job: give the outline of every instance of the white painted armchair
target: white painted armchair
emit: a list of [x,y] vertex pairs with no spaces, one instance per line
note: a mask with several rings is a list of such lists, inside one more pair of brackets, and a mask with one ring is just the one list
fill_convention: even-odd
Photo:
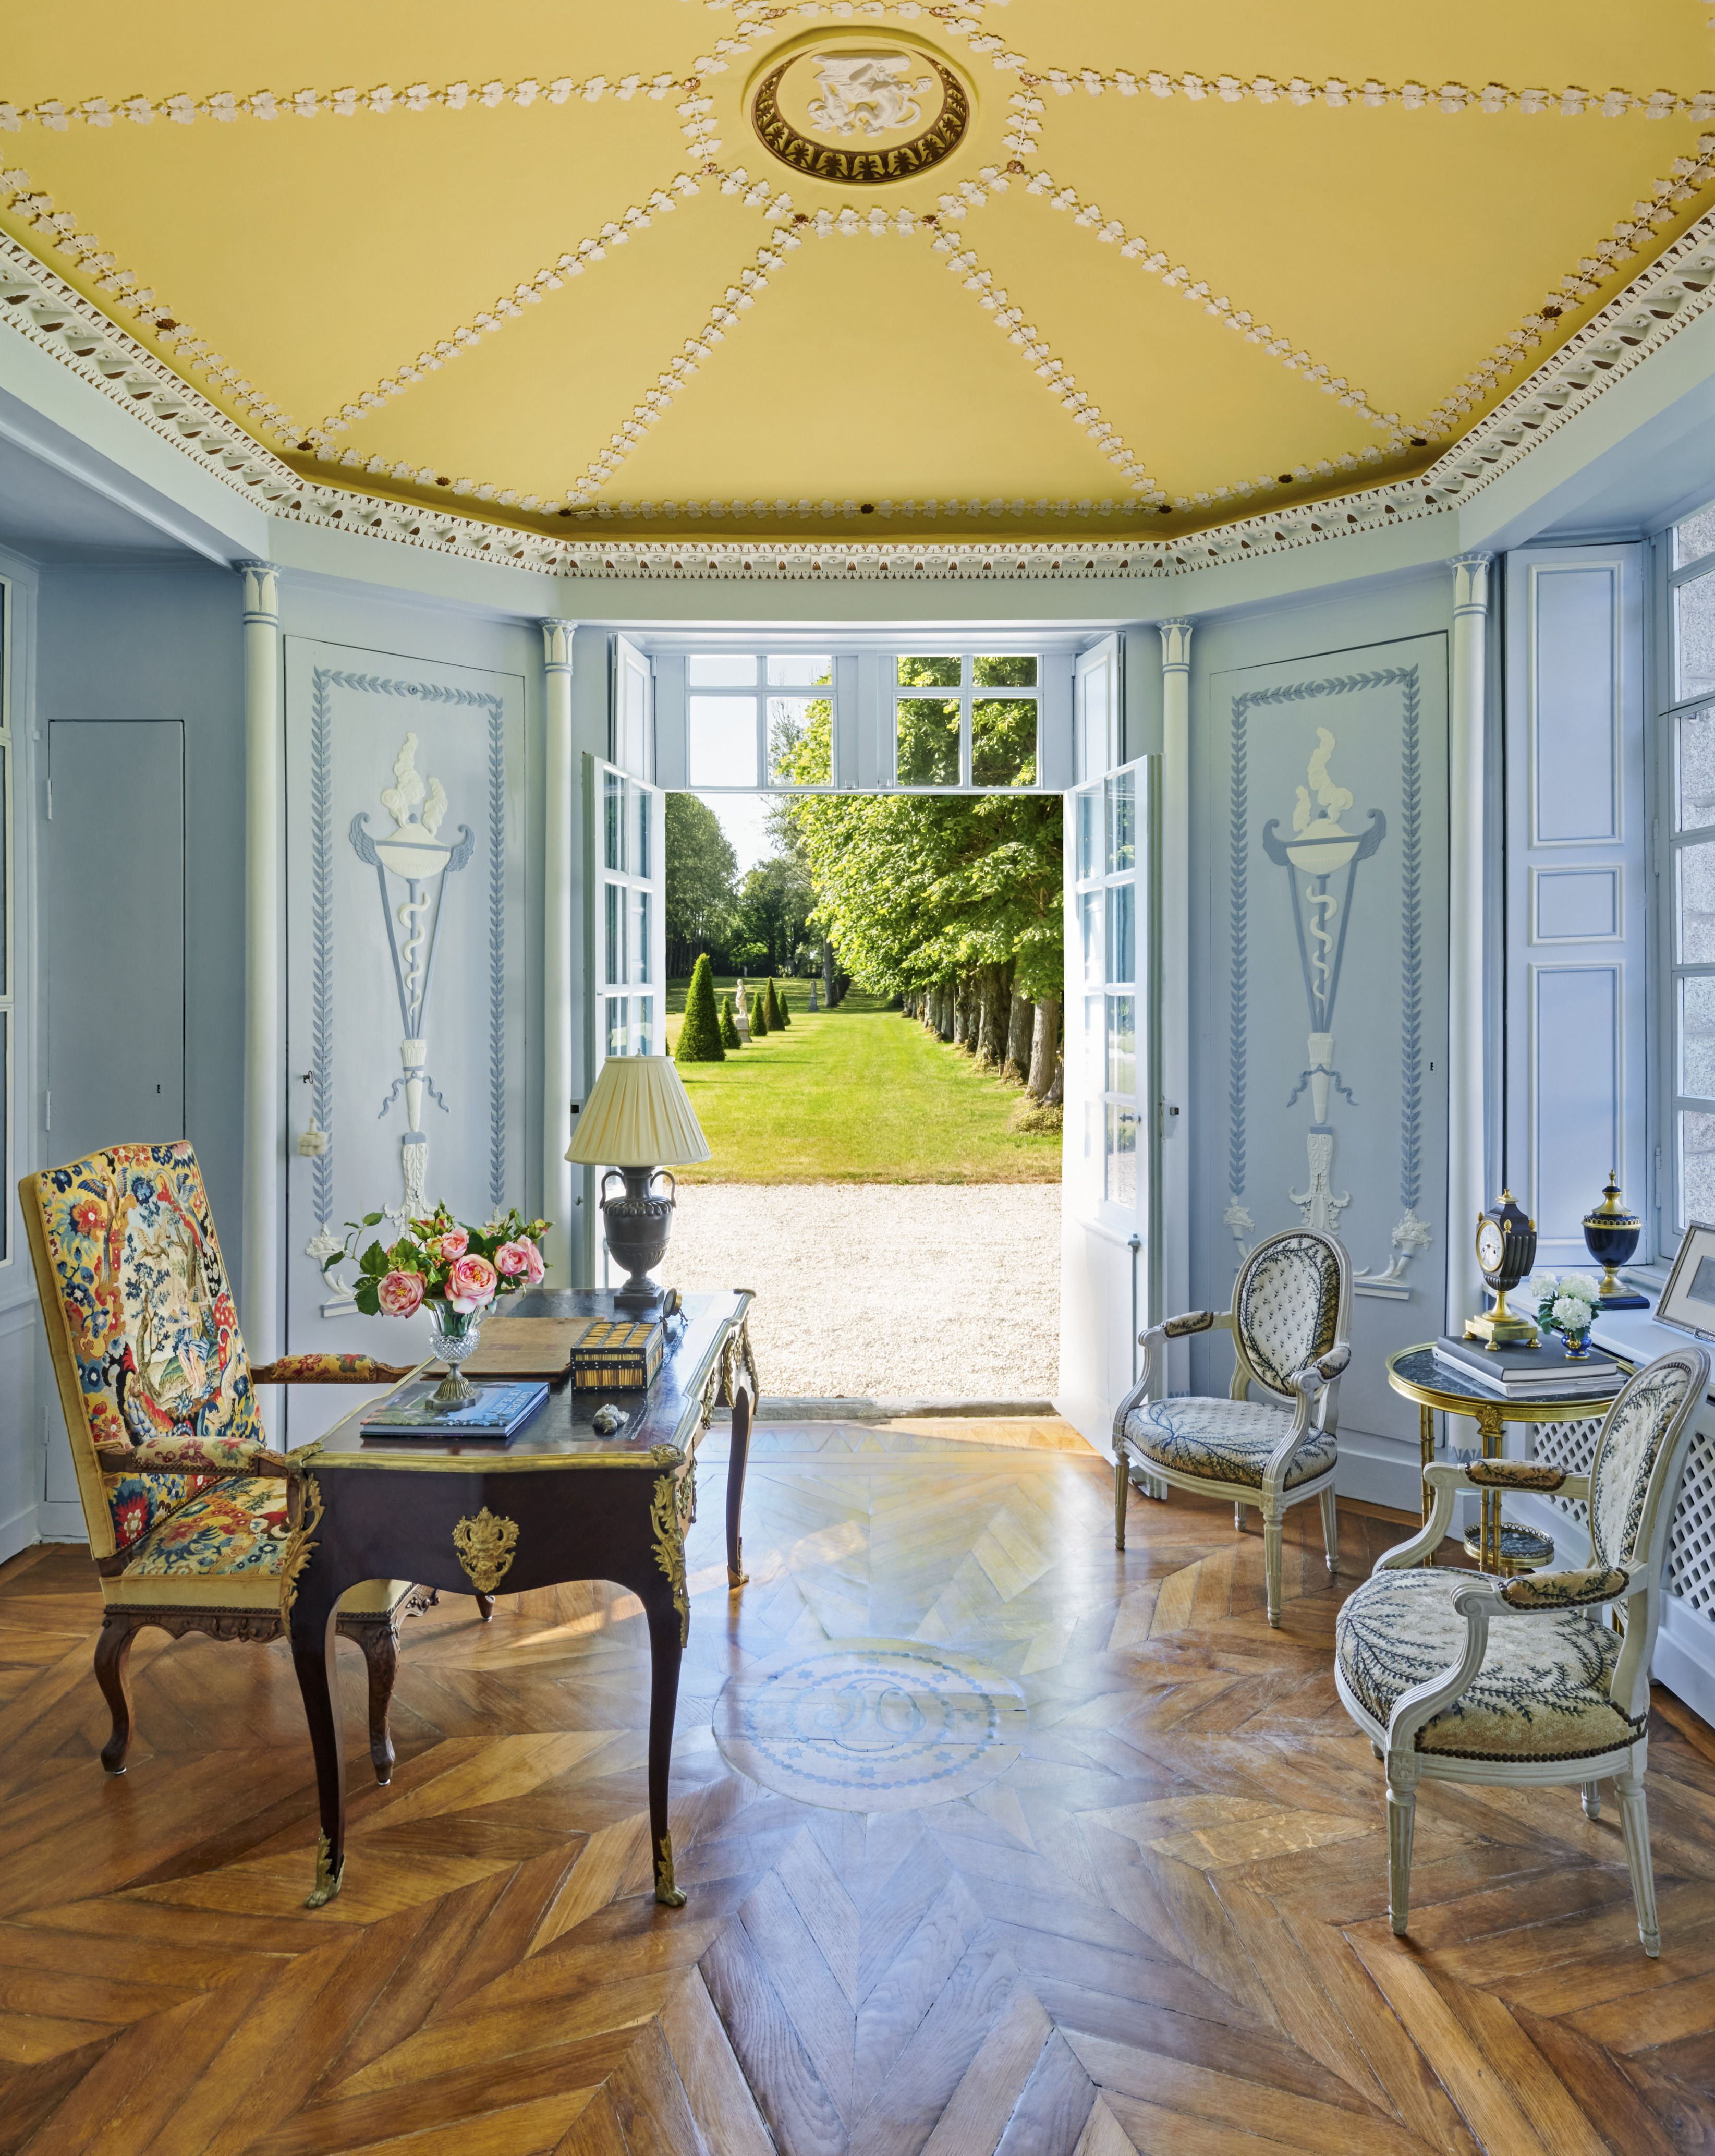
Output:
[[[1142,1463],[1140,1486],[1148,1496],[1165,1499],[1168,1486],[1233,1502],[1235,1529],[1241,1529],[1245,1505],[1262,1512],[1268,1622],[1281,1625],[1283,1522],[1287,1508],[1317,1497],[1321,1503],[1327,1570],[1332,1577],[1338,1564],[1334,1487],[1338,1381],[1350,1358],[1352,1276],[1348,1255],[1337,1239],[1318,1230],[1296,1228],[1259,1243],[1239,1270],[1230,1312],[1195,1312],[1170,1319],[1139,1336],[1146,1352],[1142,1377],[1116,1412],[1113,1431],[1116,1471],[1116,1544],[1123,1549],[1131,1455]],[[1213,1329],[1230,1330],[1234,1338],[1235,1366],[1228,1398],[1149,1399],[1158,1355],[1165,1342]],[[1265,1397],[1249,1399],[1253,1384]]]
[[[1660,1619],[1666,1546],[1697,1409],[1708,1392],[1710,1356],[1690,1344],[1659,1358],[1630,1379],[1606,1415],[1589,1476],[1579,1477],[1540,1462],[1497,1460],[1425,1468],[1434,1505],[1420,1533],[1384,1554],[1338,1619],[1336,1677],[1342,1701],[1386,1765],[1390,1917],[1395,1933],[1406,1933],[1416,1789],[1423,1779],[1519,1786],[1579,1785],[1587,1816],[1598,1817],[1600,1780],[1614,1777],[1642,1944],[1651,1958],[1661,1950],[1645,1794],[1651,1659]],[[1588,1504],[1591,1552],[1584,1569],[1499,1578],[1451,1568],[1421,1568],[1448,1530],[1457,1492],[1496,1487],[1548,1491]],[[1603,1623],[1604,1604],[1622,1614],[1623,1632]]]

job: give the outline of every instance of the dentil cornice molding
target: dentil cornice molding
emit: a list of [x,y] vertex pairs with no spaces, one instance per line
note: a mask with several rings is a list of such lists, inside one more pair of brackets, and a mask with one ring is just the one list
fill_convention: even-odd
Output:
[[1446,510],[1480,493],[1715,305],[1715,212],[1699,219],[1623,291],[1421,475],[1189,533],[1068,534],[1065,540],[1001,542],[869,543],[633,540],[614,531],[557,537],[304,480],[18,243],[0,236],[0,320],[244,496],[283,519],[555,577],[661,581],[994,581],[1127,578],[1164,581],[1221,562],[1259,558],[1376,531]]

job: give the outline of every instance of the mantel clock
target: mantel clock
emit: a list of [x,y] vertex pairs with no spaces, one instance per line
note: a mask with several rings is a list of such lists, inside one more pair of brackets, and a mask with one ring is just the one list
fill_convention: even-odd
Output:
[[1534,1223],[1514,1201],[1509,1190],[1504,1190],[1495,1206],[1478,1217],[1476,1240],[1476,1258],[1485,1281],[1497,1297],[1492,1308],[1466,1321],[1465,1337],[1485,1341],[1491,1348],[1536,1344],[1538,1332],[1531,1319],[1513,1314],[1507,1307],[1507,1294],[1529,1275],[1535,1263],[1538,1240]]

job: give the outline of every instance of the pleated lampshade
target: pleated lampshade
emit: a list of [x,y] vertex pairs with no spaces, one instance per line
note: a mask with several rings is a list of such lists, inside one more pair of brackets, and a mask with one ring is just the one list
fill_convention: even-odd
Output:
[[638,1055],[613,1057],[603,1065],[564,1158],[573,1162],[624,1167],[689,1165],[707,1161],[712,1155],[671,1058]]

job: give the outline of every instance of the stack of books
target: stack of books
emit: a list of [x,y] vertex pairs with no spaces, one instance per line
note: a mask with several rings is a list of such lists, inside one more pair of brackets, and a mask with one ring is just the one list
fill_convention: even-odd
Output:
[[477,1384],[477,1398],[461,1406],[436,1408],[429,1404],[438,1382],[430,1378],[406,1385],[376,1410],[363,1417],[360,1427],[365,1439],[418,1438],[503,1440],[510,1437],[537,1412],[548,1396],[548,1384],[539,1381]]
[[1544,1333],[1535,1346],[1486,1347],[1482,1342],[1443,1335],[1434,1344],[1435,1357],[1466,1382],[1476,1383],[1502,1397],[1542,1400],[1612,1399],[1624,1381],[1625,1373],[1613,1358],[1594,1350],[1584,1358],[1571,1358],[1558,1336]]

